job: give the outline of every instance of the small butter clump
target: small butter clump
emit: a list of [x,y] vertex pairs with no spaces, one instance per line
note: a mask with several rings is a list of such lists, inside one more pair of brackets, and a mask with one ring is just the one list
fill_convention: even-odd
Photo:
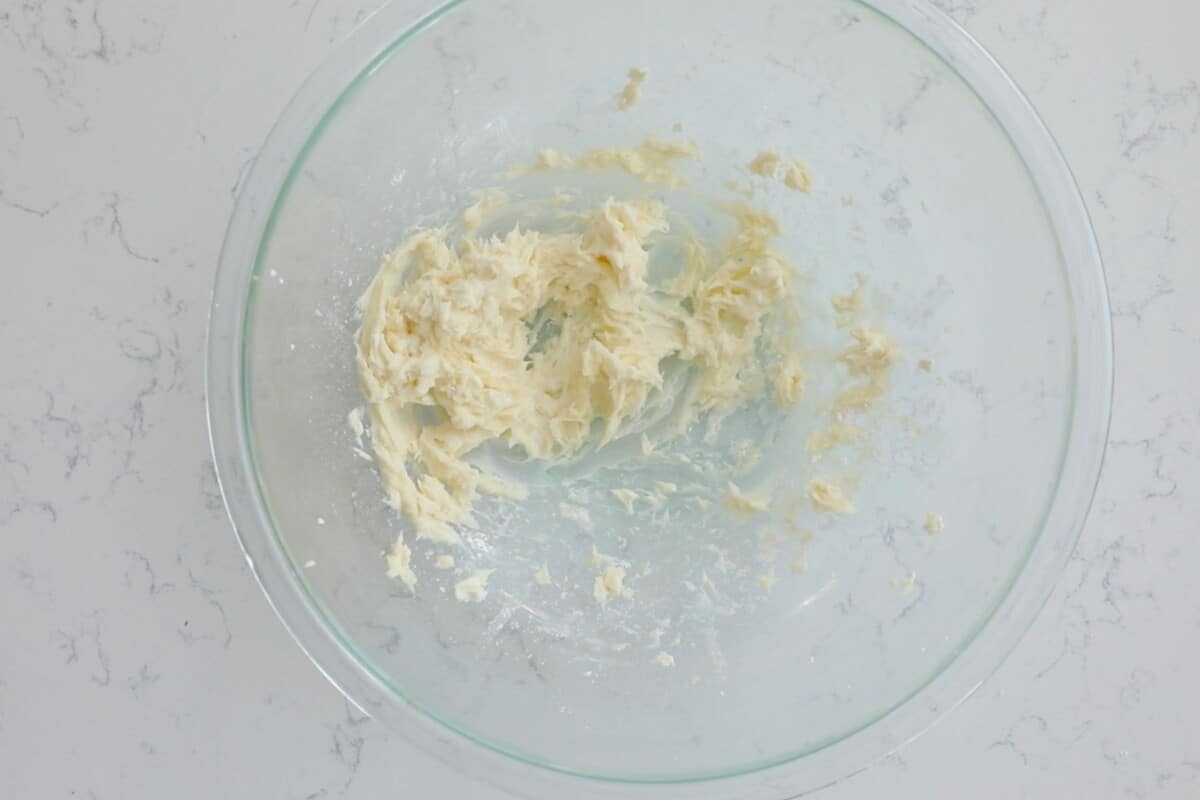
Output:
[[413,591],[417,582],[417,577],[411,567],[411,549],[401,541],[396,541],[386,555],[387,569],[386,575],[390,578],[399,578],[409,590]]
[[631,489],[623,488],[619,488],[610,490],[612,495],[625,509],[628,514],[634,514],[634,504],[637,498],[637,493]]
[[861,428],[852,425],[841,423],[835,423],[825,430],[812,432],[805,438],[805,447],[810,455],[818,457],[824,455],[837,446],[858,441],[864,437],[865,433]]
[[495,570],[489,569],[476,569],[471,575],[455,584],[454,591],[456,599],[461,602],[482,602],[487,596],[488,579]]
[[894,578],[890,580],[890,584],[894,587],[900,590],[903,595],[907,596],[913,593],[916,582],[916,573],[912,573],[900,578]]
[[616,598],[623,597],[628,597],[632,595],[632,591],[624,585],[625,571],[622,566],[608,566],[601,574],[596,576],[593,587],[594,598],[601,604],[605,604]]
[[476,193],[477,201],[464,212],[462,222],[464,230],[470,232],[480,227],[488,215],[508,203],[508,195],[498,188],[489,188]]
[[811,190],[811,179],[803,162],[795,159],[786,159],[776,152],[768,150],[762,152],[751,161],[747,168],[751,173],[764,177],[780,181],[790,188],[806,193]]
[[831,299],[831,304],[838,317],[838,327],[847,327],[852,316],[863,310],[865,303],[868,283],[865,275],[858,273],[854,275],[856,285],[853,291],[845,295],[834,295]]
[[861,411],[869,409],[886,391],[891,370],[902,354],[895,339],[885,332],[875,328],[863,326],[852,331],[852,344],[841,353],[840,359],[846,366],[850,375],[863,380],[840,394],[835,403],[835,409],[842,411]]
[[836,485],[825,480],[815,479],[809,483],[809,496],[814,509],[818,511],[839,514],[849,514],[854,512],[854,507],[841,488]]
[[756,584],[765,591],[769,591],[774,587],[778,580],[774,570],[770,570],[770,571],[756,578]]
[[790,353],[773,366],[771,375],[774,388],[773,397],[778,406],[792,406],[797,404],[803,395],[806,381],[806,374],[802,366],[800,356]]
[[731,481],[728,485],[728,492],[725,502],[726,507],[739,513],[751,515],[765,512],[769,509],[771,501],[771,494],[765,491],[754,493],[746,493]]
[[608,147],[591,150],[574,159],[560,151],[548,148],[539,151],[533,168],[519,168],[509,173],[514,176],[532,172],[570,169],[583,170],[619,170],[646,184],[682,187],[688,182],[674,170],[674,163],[684,161],[699,161],[703,153],[695,143],[685,140],[674,141],[648,137],[640,144],[626,147]]
[[627,111],[635,105],[640,98],[642,85],[648,74],[644,69],[634,67],[629,70],[627,83],[617,98],[617,108],[622,111]]

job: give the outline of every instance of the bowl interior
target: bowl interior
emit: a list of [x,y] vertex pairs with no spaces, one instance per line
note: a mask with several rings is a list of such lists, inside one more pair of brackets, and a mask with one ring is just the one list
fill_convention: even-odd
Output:
[[[809,753],[872,724],[938,675],[986,624],[1035,545],[1060,472],[1073,405],[1075,324],[1063,258],[1037,187],[1006,133],[964,80],[908,32],[865,5],[845,0],[740,3],[616,0],[604,4],[476,1],[450,6],[427,28],[403,38],[350,86],[315,131],[278,199],[260,251],[248,304],[243,366],[254,462],[275,532],[334,633],[397,697],[459,732],[521,759],[576,773],[626,780],[684,780],[738,773]],[[784,495],[818,476],[835,476],[854,485],[858,514],[835,520],[808,516],[807,570],[791,575],[788,556],[769,594],[754,585],[766,565],[760,545],[779,517],[744,524],[718,509],[657,526],[586,494],[593,524],[588,531],[559,512],[573,485],[561,475],[547,475],[526,507],[484,507],[484,529],[455,554],[460,567],[498,568],[483,604],[454,602],[455,573],[432,568],[438,548],[414,547],[421,578],[416,598],[385,576],[381,553],[406,526],[387,506],[375,466],[359,456],[346,414],[361,403],[354,366],[355,303],[382,260],[417,225],[453,224],[476,191],[547,146],[569,152],[639,142],[647,135],[695,140],[706,154],[686,189],[662,191],[611,175],[546,174],[516,180],[513,194],[533,200],[562,185],[587,198],[653,195],[696,220],[728,193],[725,182],[764,148],[802,157],[814,178],[810,195],[765,189],[757,197],[781,222],[779,246],[804,272],[799,307],[816,348],[835,348],[840,335],[827,302],[864,272],[873,288],[869,316],[895,336],[906,354],[864,445],[814,462],[803,447],[809,416],[731,420],[729,437],[751,439],[763,454],[755,474]],[[635,564],[636,604],[624,611],[597,607],[583,560],[591,545]],[[634,65],[649,73],[640,102],[630,112],[616,113],[613,100]],[[706,578],[722,573],[715,611],[694,612]],[[532,583],[524,566],[545,561],[556,579],[549,591]],[[943,514],[947,529],[933,537],[922,528],[928,511]],[[673,669],[652,662],[662,649],[674,654]]]

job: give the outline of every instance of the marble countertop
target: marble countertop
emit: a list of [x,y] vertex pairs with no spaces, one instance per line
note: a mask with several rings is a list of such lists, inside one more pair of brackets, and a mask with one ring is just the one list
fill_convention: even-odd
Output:
[[[0,247],[7,281],[0,303],[0,798],[244,798],[503,797],[450,772],[354,711],[299,652],[265,602],[229,529],[212,470],[203,411],[203,358],[206,317],[214,267],[234,195],[268,128],[305,76],[380,0],[0,0]],[[1200,218],[1200,4],[1187,0],[1095,4],[1086,0],[940,0],[940,5],[983,41],[1026,89],[1061,142],[1084,190],[1106,259],[1115,319],[1117,383],[1111,440],[1094,510],[1056,592],[1016,652],[974,697],[896,757],[819,793],[821,800],[882,797],[1200,797],[1200,681],[1200,369],[1200,227],[1188,222]]]

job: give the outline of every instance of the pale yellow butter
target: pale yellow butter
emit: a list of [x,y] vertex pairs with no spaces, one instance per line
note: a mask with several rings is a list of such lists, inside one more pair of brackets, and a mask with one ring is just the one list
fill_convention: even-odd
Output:
[[473,571],[471,575],[455,584],[454,591],[456,599],[461,602],[482,602],[488,595],[488,580],[494,569],[478,569]]
[[638,496],[635,491],[625,488],[610,489],[612,495],[625,509],[627,513],[633,514],[635,509],[634,504]]
[[[527,491],[470,465],[466,457],[484,442],[499,441],[547,463],[570,457],[586,445],[604,446],[642,413],[663,384],[662,361],[673,355],[698,371],[681,416],[689,419],[710,411],[727,412],[752,395],[754,387],[741,373],[752,361],[768,314],[791,301],[790,265],[768,246],[779,227],[765,213],[742,207],[730,209],[738,225],[734,238],[713,257],[698,250],[686,271],[685,291],[673,280],[669,291],[649,285],[647,246],[668,228],[663,207],[654,201],[608,202],[587,216],[581,232],[550,235],[519,229],[485,240],[466,238],[452,247],[442,229],[418,232],[388,258],[359,303],[364,318],[356,341],[359,378],[371,411],[373,445],[390,503],[410,518],[417,537],[450,544],[458,541],[457,527],[474,525],[473,504],[478,491],[520,501]],[[555,334],[539,341],[535,321],[552,320]],[[438,408],[442,421],[422,424],[420,410]],[[649,147],[664,157],[689,150],[655,145]],[[617,497],[631,511],[636,494],[623,489]]]
[[850,514],[855,510],[853,505],[840,487],[828,481],[820,479],[814,479],[808,484],[809,497],[815,510],[825,512],[840,514]]
[[771,375],[774,387],[773,392],[773,397],[776,403],[781,406],[792,406],[797,404],[802,397],[807,377],[800,358],[797,354],[789,354],[774,365]]
[[776,584],[778,579],[773,569],[766,573],[757,577],[756,582],[760,588],[766,591],[770,591]]
[[503,191],[496,188],[489,188],[477,193],[477,201],[464,212],[462,223],[465,231],[473,231],[481,225],[489,214],[501,208],[508,203],[508,195]]
[[391,548],[386,555],[387,569],[387,577],[400,579],[411,592],[416,589],[417,577],[411,567],[411,549],[399,540]]
[[802,161],[795,159],[786,159],[777,152],[769,150],[760,153],[751,161],[747,168],[754,174],[771,179],[779,180],[790,188],[806,193],[810,191],[812,183],[806,167]]
[[595,577],[593,588],[593,596],[600,604],[605,604],[614,599],[622,597],[628,597],[632,596],[632,591],[624,585],[625,569],[620,566],[614,565],[608,567],[600,574]]
[[805,443],[806,449],[812,456],[822,456],[837,446],[861,440],[866,434],[861,428],[843,423],[835,423],[825,430],[812,432],[806,436]]
[[539,151],[533,167],[519,167],[508,174],[513,177],[532,172],[569,169],[586,170],[619,170],[642,182],[677,187],[686,185],[687,181],[677,173],[674,167],[676,162],[697,161],[702,158],[702,152],[695,143],[685,140],[675,141],[648,137],[639,144],[625,147],[607,147],[594,149],[574,158],[550,147]]
[[634,67],[629,70],[627,83],[617,98],[617,108],[622,111],[626,111],[633,107],[640,98],[642,85],[648,74],[644,69]]
[[739,513],[749,515],[763,513],[770,509],[771,497],[770,492],[764,491],[749,493],[745,492],[731,481],[728,485],[728,493],[725,500],[726,507]]
[[841,361],[846,365],[850,376],[864,380],[840,394],[834,403],[837,411],[863,411],[869,409],[886,391],[891,370],[902,354],[896,340],[885,332],[873,327],[863,326],[852,331],[852,344],[841,353]]

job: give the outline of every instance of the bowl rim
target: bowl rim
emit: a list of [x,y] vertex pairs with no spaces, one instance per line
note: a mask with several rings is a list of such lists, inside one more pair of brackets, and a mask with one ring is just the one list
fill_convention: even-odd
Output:
[[413,23],[410,11],[393,2],[368,17],[305,82],[270,131],[239,192],[218,263],[209,318],[205,380],[210,447],[226,510],[248,563],[274,611],[317,669],[363,713],[379,718],[423,750],[483,781],[536,798],[559,798],[565,790],[585,799],[636,796],[704,798],[760,796],[788,797],[824,786],[863,770],[921,734],[976,691],[1003,662],[1038,616],[1075,546],[1094,497],[1106,447],[1113,391],[1113,345],[1107,289],[1101,257],[1086,206],[1059,146],[1027,98],[1000,65],[969,33],[927,0],[846,0],[888,19],[941,59],[989,109],[1025,164],[1057,237],[1072,302],[1074,393],[1058,478],[1041,526],[1007,591],[940,671],[866,725],[819,747],[734,772],[651,780],[580,774],[500,747],[456,729],[402,697],[354,653],[308,591],[276,533],[258,478],[251,442],[243,353],[258,262],[272,231],[277,206],[307,152],[350,91],[404,45],[461,5],[483,0],[451,0]]

